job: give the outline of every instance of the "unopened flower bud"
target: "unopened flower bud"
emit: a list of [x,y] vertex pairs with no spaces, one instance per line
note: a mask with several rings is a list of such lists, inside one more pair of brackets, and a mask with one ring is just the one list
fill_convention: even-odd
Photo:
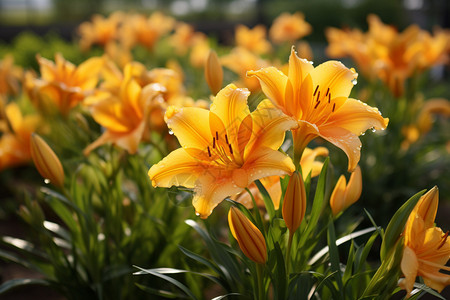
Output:
[[62,187],[64,183],[64,172],[60,161],[54,152],[46,142],[37,134],[33,133],[30,138],[31,150],[31,155],[34,163],[38,171],[44,179],[48,180],[53,184],[58,187]]
[[330,204],[332,211],[333,215],[335,216],[347,208],[358,200],[361,195],[362,189],[362,179],[361,170],[359,166],[352,172],[347,186],[346,182],[345,175],[341,175],[341,176],[336,184],[334,189],[330,198]]
[[303,180],[298,171],[295,171],[290,178],[286,191],[285,196],[283,202],[282,211],[282,215],[285,222],[291,233],[292,234],[297,230],[301,223],[304,217],[306,209],[306,193]]
[[238,209],[232,206],[228,215],[228,219],[229,225],[231,232],[234,237],[238,242],[241,249],[244,254],[253,261],[260,264],[264,264],[267,259],[267,253],[265,240],[262,234],[256,226]]
[[222,87],[223,77],[223,72],[221,64],[217,55],[215,51],[211,50],[210,50],[205,66],[205,77],[209,87],[212,93],[215,95],[220,91]]

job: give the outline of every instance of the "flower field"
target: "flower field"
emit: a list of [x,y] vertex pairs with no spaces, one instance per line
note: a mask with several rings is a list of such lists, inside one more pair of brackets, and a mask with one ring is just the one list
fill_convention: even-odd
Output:
[[[270,25],[235,25],[228,42],[195,29],[193,25],[159,11],[147,14],[116,11],[106,16],[97,14],[78,26],[70,42],[56,35],[38,36],[27,32],[0,46],[0,296],[12,297],[32,286],[43,286],[59,299],[401,299],[447,299],[450,274],[449,206],[450,202],[450,83],[449,79],[450,31],[440,28],[428,31],[414,24],[400,30],[374,14],[367,15],[367,29],[326,27],[321,43],[307,41],[315,27],[302,12],[286,12],[277,16]],[[14,276],[1,269],[19,265],[23,276]]]

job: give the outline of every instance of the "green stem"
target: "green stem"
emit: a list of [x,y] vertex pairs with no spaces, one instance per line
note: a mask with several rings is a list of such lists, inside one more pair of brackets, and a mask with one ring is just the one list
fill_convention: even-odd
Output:
[[291,253],[292,244],[293,236],[293,232],[289,231],[289,236],[287,248],[286,255],[286,273],[289,278],[290,269],[290,265],[291,265],[290,261]]
[[263,280],[263,265],[257,263],[256,266],[257,276],[256,281],[257,290],[255,294],[255,300],[262,300],[266,298],[265,296],[265,292]]

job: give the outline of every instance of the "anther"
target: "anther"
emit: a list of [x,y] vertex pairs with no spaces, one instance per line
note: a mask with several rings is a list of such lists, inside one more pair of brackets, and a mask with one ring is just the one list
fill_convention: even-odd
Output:
[[331,93],[329,93],[328,96],[328,103],[332,102],[331,101]]
[[213,139],[213,147],[212,145],[213,149],[215,149],[215,142],[216,140],[214,136]]
[[327,88],[327,90],[325,95],[326,97],[329,93],[330,88]]
[[231,144],[228,144],[229,148],[231,154],[233,154],[233,152]]
[[225,134],[226,143],[229,144],[227,134]]
[[209,146],[207,146],[207,149],[209,157],[211,157],[211,152]]
[[315,96],[318,90],[319,86],[320,85],[317,85],[315,90],[313,96]]
[[321,102],[319,101],[320,95],[320,90],[317,95],[316,101],[317,101]]
[[318,101],[314,107],[314,109],[316,109],[320,103],[320,101]]
[[445,245],[443,244],[445,244],[449,234],[449,232],[448,230],[442,238],[442,241],[438,247],[437,249],[439,249]]
[[218,132],[216,130],[216,139],[218,142],[219,139]]
[[332,113],[333,112],[335,111],[335,103],[333,103]]

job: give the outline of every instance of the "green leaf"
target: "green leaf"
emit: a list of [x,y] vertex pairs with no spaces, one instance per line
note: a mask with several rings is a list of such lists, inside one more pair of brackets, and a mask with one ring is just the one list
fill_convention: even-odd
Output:
[[394,215],[388,225],[385,232],[382,243],[380,251],[380,257],[382,261],[386,258],[387,254],[393,249],[396,242],[400,236],[404,229],[404,227],[409,216],[422,195],[426,191],[424,190],[414,195],[401,206]]
[[186,286],[180,282],[170,277],[158,272],[151,270],[141,268],[137,266],[134,266],[137,268],[142,271],[134,274],[137,275],[141,274],[141,272],[149,274],[160,278],[171,283],[181,290],[192,299],[197,299],[193,293]]
[[345,271],[343,276],[343,280],[344,284],[347,282],[352,274],[353,264],[355,256],[355,248],[353,239],[352,239],[350,247],[350,249],[346,265]]
[[169,292],[170,291],[161,290],[145,286],[141,284],[137,283],[135,283],[138,288],[146,292],[154,295],[159,296],[166,298],[179,299],[186,299],[190,298],[185,295],[177,293]]
[[180,245],[178,245],[179,249],[187,256],[204,265],[217,274],[221,276],[225,277],[221,269],[211,262],[205,258],[185,248]]
[[427,286],[427,285],[419,283],[414,283],[414,287],[417,288],[410,293],[413,295],[416,293],[420,293],[418,292],[423,291],[432,295],[440,299],[444,300],[447,298],[445,298],[440,294],[436,291]]
[[330,267],[331,271],[335,273],[335,276],[338,286],[341,297],[342,300],[343,298],[343,283],[342,281],[340,265],[338,249],[336,243],[336,238],[335,233],[334,224],[331,220],[328,225],[328,233],[327,238],[329,250],[330,263],[331,265]]
[[242,296],[242,294],[236,293],[230,293],[228,294],[219,296],[211,299],[212,300],[221,300],[227,298],[231,296]]
[[325,189],[327,173],[329,158],[327,158],[324,162],[318,181],[312,207],[310,214],[310,218],[307,225],[306,232],[302,234],[303,240],[302,238],[303,243],[300,243],[303,245],[306,240],[308,240],[310,235],[316,227],[325,202]]
[[50,284],[47,280],[41,279],[13,279],[8,281],[7,281],[0,285],[0,294],[2,294],[12,289],[24,286],[34,285],[38,285],[49,286]]
[[268,214],[270,219],[274,217],[275,215],[275,210],[272,199],[271,198],[265,187],[263,185],[259,180],[255,180],[255,183],[259,190],[262,195],[263,200]]

